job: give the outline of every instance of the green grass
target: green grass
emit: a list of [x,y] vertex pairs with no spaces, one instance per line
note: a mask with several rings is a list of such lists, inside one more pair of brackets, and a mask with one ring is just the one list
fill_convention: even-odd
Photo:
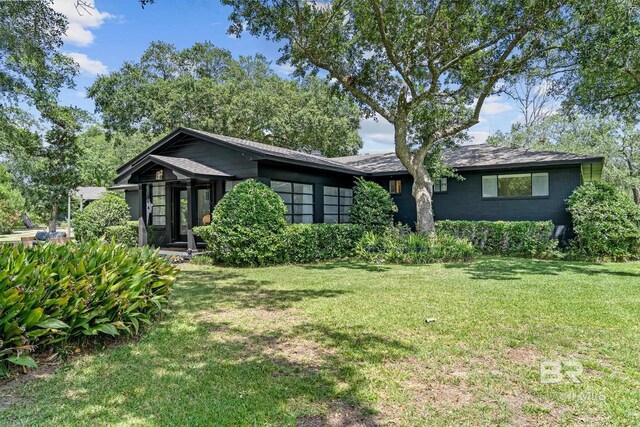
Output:
[[[471,263],[423,266],[379,266],[349,262],[253,269],[227,269],[186,265],[175,290],[171,312],[139,340],[81,357],[51,376],[29,382],[19,390],[19,401],[0,413],[1,425],[149,425],[351,425],[481,425],[640,425],[640,376],[640,264],[591,264],[492,258],[483,258]],[[542,384],[540,380],[541,361],[579,361],[584,368],[579,383]]]

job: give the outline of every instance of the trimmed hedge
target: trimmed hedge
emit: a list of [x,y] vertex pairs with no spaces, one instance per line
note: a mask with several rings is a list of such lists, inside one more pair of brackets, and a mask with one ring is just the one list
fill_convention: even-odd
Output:
[[356,246],[356,253],[359,258],[365,261],[380,263],[409,264],[424,264],[440,262],[463,261],[473,258],[476,254],[476,250],[469,241],[446,234],[427,235],[420,233],[411,233],[400,227],[387,229],[383,234],[376,234],[372,232],[367,232]]
[[109,226],[113,226],[126,225],[130,219],[131,215],[127,204],[123,197],[114,193],[107,193],[106,195],[91,203],[74,219],[72,221],[76,240],[81,241],[96,240],[104,236]]
[[251,179],[241,182],[224,195],[213,211],[211,225],[193,228],[193,233],[204,240],[208,247],[215,262],[225,265],[240,266],[257,266],[278,263],[281,252],[280,245],[286,225],[285,215],[286,209],[285,205],[281,198],[270,187]]
[[105,239],[120,244],[131,247],[137,247],[139,242],[138,229],[139,225],[137,221],[129,221],[126,225],[108,226],[105,233]]
[[79,244],[56,245],[46,244],[29,247],[0,246],[0,336],[0,371],[4,371],[7,363],[35,367],[35,361],[27,355],[35,349],[87,336],[102,335],[137,334],[141,327],[151,322],[153,316],[161,312],[165,306],[177,272],[167,261],[157,257],[157,252],[145,247],[141,250],[126,248],[120,245],[96,241]]
[[294,224],[287,226],[282,237],[282,254],[281,261],[291,263],[307,263],[348,257],[353,255],[357,244],[364,234],[364,230],[361,226],[352,224]]
[[633,201],[629,195],[606,183],[598,182],[586,184],[576,189],[567,201],[568,210],[572,216],[576,236],[570,247],[572,254],[578,258],[601,259],[619,261],[640,259],[640,208]]
[[354,190],[353,203],[349,211],[351,222],[361,226],[367,231],[382,233],[386,229],[393,226],[393,216],[398,210],[388,191],[376,183],[361,178],[357,178]]
[[492,255],[536,257],[545,255],[557,248],[558,242],[551,237],[555,225],[550,221],[458,221],[445,220],[436,222],[436,229],[441,233],[445,233],[468,240],[483,254]]

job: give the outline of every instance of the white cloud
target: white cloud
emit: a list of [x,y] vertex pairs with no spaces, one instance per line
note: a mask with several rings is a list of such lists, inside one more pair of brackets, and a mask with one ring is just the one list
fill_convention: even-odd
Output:
[[513,110],[513,106],[510,104],[501,100],[500,96],[493,96],[486,99],[481,110],[481,114],[486,115],[497,115]]
[[74,52],[66,52],[65,55],[71,58],[76,61],[79,65],[81,71],[87,74],[92,75],[104,74],[108,71],[107,66],[98,60],[90,59],[86,54]]
[[469,131],[468,133],[471,138],[471,140],[468,145],[479,144],[485,143],[488,137],[494,133],[490,131],[482,131],[478,130],[476,131]]
[[389,152],[394,151],[394,129],[392,125],[379,115],[376,115],[377,121],[372,118],[363,119],[360,123],[361,127],[359,133],[364,143],[362,151],[371,153],[376,152]]
[[286,76],[290,76],[296,69],[295,67],[288,63],[284,64],[276,64],[275,68],[277,72],[282,74]]
[[91,45],[94,39],[94,34],[89,30],[99,28],[105,20],[113,17],[110,13],[99,11],[95,6],[94,0],[85,0],[87,7],[80,7],[76,8],[74,0],[54,0],[52,6],[55,11],[64,15],[68,20],[68,27],[65,35],[63,38],[65,42],[79,46],[87,46]]

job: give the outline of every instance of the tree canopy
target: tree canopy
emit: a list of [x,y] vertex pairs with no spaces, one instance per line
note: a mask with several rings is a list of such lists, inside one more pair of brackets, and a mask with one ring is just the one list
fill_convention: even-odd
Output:
[[[603,46],[613,42],[613,35],[602,28],[606,24],[616,25],[615,20],[605,20],[590,11],[599,10],[597,1],[515,0],[474,0],[452,1],[421,0],[410,2],[395,0],[333,0],[325,2],[300,0],[222,0],[232,8],[230,32],[239,36],[245,31],[283,44],[281,62],[290,62],[301,74],[325,71],[360,103],[365,112],[378,114],[394,125],[396,154],[414,178],[413,195],[416,201],[418,215],[417,228],[429,232],[434,232],[432,208],[432,179],[427,166],[443,145],[454,145],[464,138],[466,130],[477,124],[486,98],[507,89],[513,82],[533,69],[542,68],[550,78],[556,73],[568,73],[570,63],[585,64],[589,37],[597,32]],[[629,22],[635,29],[639,22],[635,19]],[[586,31],[582,24],[591,25]]]
[[76,163],[79,157],[75,139],[85,114],[74,108],[58,105],[58,95],[61,88],[73,88],[77,67],[73,60],[61,53],[62,37],[67,28],[67,18],[51,9],[52,0],[36,0],[32,1],[0,1],[0,157],[11,171],[28,204],[41,215],[49,217],[51,226],[55,230],[58,209],[72,189],[78,185]]
[[301,80],[284,80],[276,75],[265,58],[259,55],[234,59],[230,52],[216,47],[210,43],[197,43],[190,48],[178,50],[173,45],[161,42],[153,42],[138,61],[126,63],[118,70],[97,79],[86,94],[95,101],[97,111],[102,114],[105,129],[129,135],[139,131],[155,135],[166,133],[180,126],[190,127],[308,152],[318,150],[329,156],[354,154],[363,145],[358,134],[360,111],[351,99],[333,90],[326,80],[311,76]]

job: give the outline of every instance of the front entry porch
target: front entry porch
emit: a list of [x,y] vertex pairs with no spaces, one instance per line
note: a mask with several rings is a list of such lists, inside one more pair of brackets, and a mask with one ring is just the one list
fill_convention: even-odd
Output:
[[140,245],[149,244],[160,247],[185,249],[189,252],[205,246],[193,235],[193,227],[210,224],[213,208],[222,197],[228,186],[232,186],[234,176],[189,159],[151,155],[133,169],[128,182],[138,184],[138,194],[140,218],[140,232],[139,241]]

